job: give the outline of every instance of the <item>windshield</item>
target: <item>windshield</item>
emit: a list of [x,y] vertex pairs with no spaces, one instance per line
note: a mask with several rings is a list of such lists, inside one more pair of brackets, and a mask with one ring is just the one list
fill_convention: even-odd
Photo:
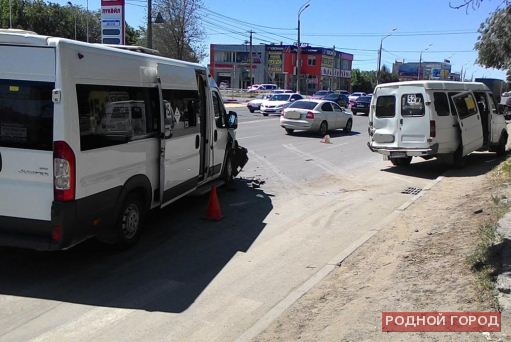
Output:
[[270,101],[288,101],[290,97],[290,95],[282,94],[275,94],[277,95],[273,95],[270,99]]
[[358,96],[357,102],[367,102],[367,103],[371,102],[371,97],[367,96],[360,96],[359,98]]
[[329,93],[328,91],[319,91],[314,94],[316,95],[325,95]]
[[339,95],[335,94],[330,94],[326,96],[325,99],[329,100],[333,100],[337,99],[337,96]]
[[291,104],[288,108],[292,108],[303,109],[311,110],[315,108],[317,104],[317,102],[301,100],[300,100]]
[[0,147],[9,147],[42,150],[52,150],[53,146],[53,112],[52,91],[55,84],[48,82],[22,81],[15,80],[0,80]]

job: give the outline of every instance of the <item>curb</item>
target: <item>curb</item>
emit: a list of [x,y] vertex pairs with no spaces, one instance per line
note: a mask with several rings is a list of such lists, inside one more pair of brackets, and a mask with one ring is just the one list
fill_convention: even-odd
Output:
[[[252,340],[265,330],[270,324],[278,318],[301,297],[321,281],[340,265],[343,261],[353,253],[379,231],[387,224],[398,216],[412,204],[424,195],[422,191],[415,196],[385,217],[376,227],[370,230],[346,249],[331,260],[319,270],[280,301],[241,335],[234,341],[239,342],[247,342]],[[428,191],[442,180],[444,176],[439,176],[425,187],[423,191]]]

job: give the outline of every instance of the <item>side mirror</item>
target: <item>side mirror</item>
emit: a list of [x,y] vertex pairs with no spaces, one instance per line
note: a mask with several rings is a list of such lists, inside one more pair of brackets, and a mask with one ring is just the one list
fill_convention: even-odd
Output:
[[237,113],[233,111],[229,111],[227,118],[227,128],[232,129],[236,129],[238,125]]
[[507,108],[506,108],[507,106],[503,104],[498,104],[497,107],[497,113],[499,114],[503,114],[505,113]]

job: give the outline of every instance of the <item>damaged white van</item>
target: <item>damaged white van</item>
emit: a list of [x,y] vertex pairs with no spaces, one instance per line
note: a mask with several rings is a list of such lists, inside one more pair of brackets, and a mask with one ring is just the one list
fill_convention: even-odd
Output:
[[484,84],[473,82],[468,83],[441,81],[410,81],[382,84],[377,86],[374,92],[369,115],[369,139],[368,146],[370,150],[381,154],[395,165],[409,165],[413,157],[420,157],[427,159],[434,157],[446,162],[461,166],[463,162],[463,157],[476,150],[489,150],[503,156],[508,137],[504,116],[498,112],[491,92]]
[[13,246],[44,250],[66,249],[94,235],[103,241],[126,247],[135,242],[139,236],[142,219],[150,209],[162,207],[217,180],[229,181],[247,163],[246,149],[239,147],[235,139],[236,113],[226,112],[218,89],[203,66],[142,53],[58,38],[4,31],[0,35],[0,246]]

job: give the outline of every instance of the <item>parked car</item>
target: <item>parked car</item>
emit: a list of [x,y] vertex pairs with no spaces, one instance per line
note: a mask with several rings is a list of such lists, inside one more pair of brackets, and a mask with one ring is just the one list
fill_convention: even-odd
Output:
[[296,130],[316,131],[323,137],[330,130],[343,129],[344,132],[349,133],[351,132],[353,121],[353,114],[343,109],[335,103],[327,100],[306,99],[308,100],[300,100],[290,104],[288,108],[284,110],[280,120],[280,124],[288,134],[292,134]]
[[258,85],[254,85],[248,88],[247,92],[266,92],[278,89],[278,86],[275,84],[262,84]]
[[369,114],[370,105],[372,97],[373,96],[359,96],[354,102],[351,108],[352,113],[356,115],[358,112],[362,112],[367,115]]
[[272,90],[271,93],[273,94],[290,93],[294,93],[294,91],[293,90],[285,89],[275,89],[277,90]]
[[327,100],[332,101],[336,103],[340,106],[346,108],[348,107],[349,100],[347,95],[343,94],[333,93],[328,95],[323,99]]
[[355,92],[348,96],[349,100],[349,104],[352,105],[353,105],[356,99],[360,96],[366,96],[366,93],[362,92]]
[[268,116],[270,113],[275,114],[280,114],[285,107],[290,103],[304,98],[302,95],[295,93],[289,94],[276,94],[272,95],[269,99],[263,101],[261,105],[260,110],[264,116]]
[[313,94],[312,99],[322,99],[326,96],[333,93],[333,91],[327,90],[319,90]]
[[273,95],[268,93],[269,94],[262,94],[258,95],[255,99],[248,102],[247,105],[248,110],[252,113],[253,113],[257,110],[260,110],[261,104],[263,101],[268,99]]
[[337,91],[337,93],[345,95],[348,97],[350,94],[351,93],[345,90],[339,90],[341,91]]

